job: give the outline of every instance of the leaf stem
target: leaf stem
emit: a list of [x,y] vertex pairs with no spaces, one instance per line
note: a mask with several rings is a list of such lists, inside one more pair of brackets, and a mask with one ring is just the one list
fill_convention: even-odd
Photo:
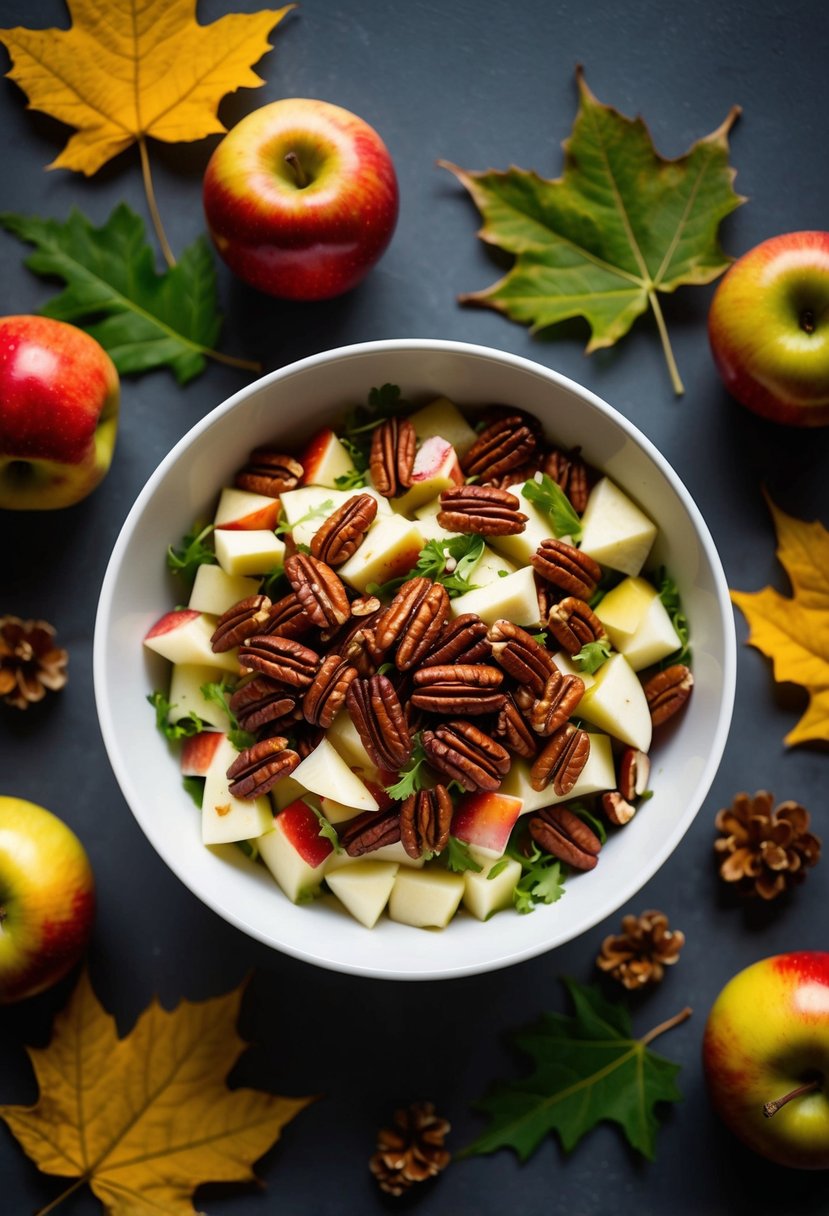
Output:
[[812,1079],[797,1087],[782,1097],[765,1103],[763,1107],[764,1116],[768,1118],[772,1117],[780,1109],[790,1101],[797,1097],[820,1088],[821,1082],[817,1077]]
[[209,348],[202,348],[202,352],[206,357],[227,365],[259,373],[264,370],[260,362],[226,354]]
[[680,1011],[680,1012],[653,1028],[640,1039],[641,1045],[647,1045],[660,1035],[687,1020],[692,1015],[692,1008],[686,1007]]
[[649,302],[653,311],[672,383],[676,396],[684,395],[684,386],[680,377],[673,353],[669,336],[656,291],[651,288],[648,292]]
[[162,223],[156,200],[150,167],[148,152],[145,138],[142,133],[137,139],[140,155],[142,175],[149,212],[161,249],[164,258],[170,268],[176,265],[176,260],[168,241]]
[[82,1175],[63,1191],[54,1199],[44,1207],[38,1210],[34,1216],[44,1216],[53,1211],[69,1197],[73,1193],[85,1185],[88,1180],[87,1175]]

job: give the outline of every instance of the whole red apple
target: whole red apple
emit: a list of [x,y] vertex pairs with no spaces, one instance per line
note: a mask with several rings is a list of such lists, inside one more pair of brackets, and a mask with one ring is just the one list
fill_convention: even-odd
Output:
[[727,1126],[749,1147],[778,1164],[807,1169],[829,1169],[829,952],[805,951],[777,955],[752,964],[732,978],[716,999],[708,1018],[703,1039],[703,1062],[708,1089],[714,1105]]
[[829,231],[801,231],[769,238],[745,254],[730,267],[714,294],[707,322],[714,361],[729,392],[745,407],[770,420],[795,426],[820,426],[829,424]]
[[89,859],[78,837],[61,819],[38,805],[12,797],[0,796],[0,1004],[12,1003],[41,992],[65,976],[82,956],[90,935],[94,913],[94,879]]
[[399,201],[397,180],[390,154],[377,132],[361,118],[338,106],[320,100],[291,98],[274,102],[247,115],[227,134],[212,154],[203,181],[203,200],[208,227],[219,254],[235,274],[256,289],[283,299],[318,300],[336,296],[354,287],[383,254],[396,226]]
[[109,469],[116,439],[120,388],[117,371],[108,354],[94,338],[75,326],[43,316],[19,315],[0,317],[0,508],[29,510],[62,508],[82,500],[98,485]]

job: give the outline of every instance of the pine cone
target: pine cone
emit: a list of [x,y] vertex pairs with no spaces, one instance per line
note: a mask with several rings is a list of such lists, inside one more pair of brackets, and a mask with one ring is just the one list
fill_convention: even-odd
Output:
[[821,840],[809,832],[810,816],[807,810],[797,802],[786,800],[773,809],[773,794],[762,789],[752,797],[743,792],[736,795],[730,808],[722,808],[716,816],[715,826],[722,835],[714,843],[715,852],[723,858],[719,867],[720,877],[744,895],[757,895],[769,901],[805,878],[805,870],[820,860]]
[[66,666],[68,658],[66,650],[54,646],[55,628],[43,620],[24,621],[14,616],[0,616],[0,696],[7,704],[25,710],[29,704],[42,700],[47,690],[56,691],[62,688],[67,682]]
[[433,1103],[415,1102],[408,1107],[396,1110],[393,1117],[393,1127],[383,1129],[378,1133],[377,1149],[368,1164],[382,1191],[399,1197],[414,1184],[435,1176],[449,1164],[451,1154],[444,1147],[444,1140],[450,1129],[451,1124],[435,1115]]
[[622,933],[605,937],[596,963],[598,967],[609,974],[629,990],[638,989],[662,980],[665,967],[676,963],[686,938],[681,931],[669,929],[667,916],[659,911],[644,911],[640,916],[628,915],[622,919]]

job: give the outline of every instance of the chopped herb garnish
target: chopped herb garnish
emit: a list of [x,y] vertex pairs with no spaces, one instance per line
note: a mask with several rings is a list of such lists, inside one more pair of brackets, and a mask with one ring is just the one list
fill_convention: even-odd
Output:
[[185,790],[190,796],[197,807],[201,810],[203,799],[205,779],[197,776],[188,776],[182,777],[182,784]]
[[203,564],[218,564],[215,552],[207,540],[215,529],[212,523],[205,526],[194,524],[190,531],[184,535],[178,548],[169,545],[167,552],[167,564],[169,569],[183,578],[188,585],[194,581],[198,567]]
[[673,626],[681,642],[680,647],[660,663],[661,669],[676,664],[691,665],[691,652],[689,646],[689,626],[682,607],[678,588],[675,580],[668,575],[664,567],[660,567],[654,580],[659,592],[659,596],[669,615]]
[[388,581],[382,584],[368,583],[366,593],[384,599],[394,594],[404,582],[420,577],[427,577],[445,587],[450,599],[476,588],[468,579],[483,554],[484,548],[484,538],[474,534],[466,534],[444,540],[429,540],[420,552],[417,563],[406,575]]
[[522,824],[520,839],[514,831],[505,854],[521,863],[522,874],[513,891],[513,902],[517,911],[522,914],[530,913],[536,903],[549,904],[555,902],[564,895],[564,878],[560,861],[549,854],[543,853],[534,842],[524,833]]
[[453,873],[462,873],[466,871],[481,872],[483,868],[472,856],[466,843],[450,835],[447,846],[439,856],[443,865]]
[[192,710],[177,720],[169,720],[170,710],[176,708],[159,689],[147,695],[147,700],[155,708],[155,723],[157,728],[168,740],[173,741],[196,735],[206,728],[207,724]]
[[385,787],[390,797],[396,800],[403,801],[411,795],[424,787],[424,779],[421,771],[427,759],[421,740],[419,731],[413,738],[413,748],[412,755],[407,765],[398,773],[399,779],[395,784]]
[[574,661],[583,673],[593,674],[601,667],[610,656],[611,650],[609,643],[600,641],[592,641],[584,644],[581,649],[574,657]]
[[580,538],[582,529],[580,517],[559,485],[545,473],[537,474],[537,479],[528,480],[524,485],[522,491],[524,497],[549,515],[556,537],[569,536],[574,543]]
[[327,817],[309,801],[305,799],[306,804],[312,810],[318,821],[320,826],[318,835],[329,841],[336,852],[341,852],[338,835],[333,825]]
[[505,869],[508,864],[510,859],[507,857],[503,857],[492,866],[487,875],[487,880],[491,880],[498,876]]
[[299,525],[321,517],[332,512],[334,508],[334,500],[330,498],[310,510],[304,515],[292,523],[285,521],[278,524],[274,530],[275,535],[279,536],[289,532],[293,532]]
[[230,726],[227,737],[232,746],[238,751],[242,751],[256,743],[256,736],[244,730],[240,729],[237,721],[229,706],[229,697],[234,689],[234,685],[221,681],[204,684],[199,688],[206,701],[214,703],[219,706],[228,718]]

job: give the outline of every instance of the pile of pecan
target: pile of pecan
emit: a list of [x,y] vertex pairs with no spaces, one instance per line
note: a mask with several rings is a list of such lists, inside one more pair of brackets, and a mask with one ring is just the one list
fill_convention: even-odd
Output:
[[[346,709],[372,762],[390,783],[411,762],[417,741],[432,773],[430,787],[340,825],[340,844],[357,857],[399,840],[412,858],[440,852],[448,843],[453,807],[450,783],[468,792],[498,790],[516,755],[529,762],[532,786],[566,799],[588,760],[590,735],[572,720],[586,687],[580,676],[560,672],[552,649],[506,618],[488,626],[475,613],[453,617],[446,587],[423,576],[405,580],[389,603],[351,591],[336,571],[360,547],[375,518],[378,503],[370,493],[357,493],[323,522],[305,553],[289,542],[284,569],[291,590],[275,603],[261,593],[233,605],[219,620],[211,643],[215,652],[238,648],[242,678],[229,703],[240,727],[255,734],[257,742],[241,753],[229,771],[232,794],[248,798],[265,794],[315,747],[340,710]],[[464,473],[476,481],[442,492],[438,520],[447,530],[492,536],[523,531],[525,520],[518,498],[504,488],[541,470],[558,482],[580,514],[584,510],[592,474],[576,452],[549,451],[536,419],[516,411],[496,410],[463,461]],[[589,604],[603,572],[593,559],[565,540],[547,539],[532,556],[542,627],[556,648],[575,656],[588,641],[607,641],[603,626]],[[580,870],[595,867],[601,843],[590,827],[564,805],[554,805],[529,817],[528,831],[539,847]],[[411,485],[416,436],[408,419],[381,422],[373,431],[369,470],[375,489],[392,498]],[[611,823],[627,823],[647,782],[647,757],[628,747],[618,762],[619,788],[604,795],[603,807]],[[237,481],[277,495],[301,477],[301,466],[289,456],[259,448]],[[659,671],[645,687],[655,723],[664,721],[686,701],[693,681],[687,667]]]

